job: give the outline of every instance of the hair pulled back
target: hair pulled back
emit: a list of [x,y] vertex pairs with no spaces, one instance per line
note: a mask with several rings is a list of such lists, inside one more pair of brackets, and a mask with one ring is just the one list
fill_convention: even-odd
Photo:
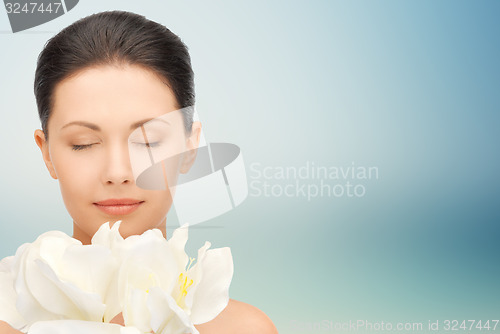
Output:
[[[142,66],[156,73],[170,88],[175,96],[179,109],[194,105],[195,101],[194,82],[194,75],[191,65],[191,61],[187,46],[182,42],[180,38],[164,26],[135,13],[120,11],[107,11],[88,16],[73,23],[48,40],[38,58],[34,84],[34,91],[42,128],[47,140],[48,138],[47,126],[54,103],[54,92],[56,85],[64,79],[81,70],[92,66],[126,64]],[[193,108],[182,109],[186,132],[191,133],[193,118]]]

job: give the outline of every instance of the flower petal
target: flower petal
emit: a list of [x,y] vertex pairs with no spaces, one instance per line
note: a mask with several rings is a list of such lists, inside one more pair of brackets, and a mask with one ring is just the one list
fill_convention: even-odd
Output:
[[234,270],[232,257],[230,248],[226,247],[206,251],[205,255],[200,249],[201,257],[198,261],[193,269],[194,279],[198,284],[191,289],[188,293],[185,300],[187,308],[191,308],[191,319],[195,325],[207,322],[215,318],[227,305],[229,301],[229,287],[232,280]]
[[53,321],[43,321],[37,322],[30,327],[29,334],[90,334],[88,333],[97,334],[142,334],[137,328],[131,327],[125,327],[115,324],[76,320],[55,320]]
[[99,294],[103,300],[112,278],[115,276],[118,265],[117,261],[112,254],[111,250],[99,245],[87,245],[83,246],[71,246],[67,248],[61,260],[61,270],[57,273],[59,278],[65,281],[72,282],[81,289],[85,291]]
[[175,257],[178,261],[179,265],[179,272],[185,271],[189,258],[185,251],[185,246],[188,239],[188,225],[184,225],[174,230],[172,237],[168,239],[168,243],[173,251]]
[[101,297],[96,293],[88,292],[81,289],[72,283],[61,281],[50,267],[45,263],[38,259],[34,262],[39,266],[38,277],[30,277],[29,282],[29,287],[32,292],[37,291],[38,300],[43,307],[56,315],[55,319],[61,319],[61,317],[68,319],[97,321],[101,321],[105,307]]
[[151,332],[150,320],[151,316],[146,303],[148,295],[146,292],[139,289],[131,289],[129,296],[123,312],[124,320],[126,325],[133,326],[145,333]]
[[148,295],[148,307],[151,314],[151,326],[155,334],[182,334],[186,333],[199,334],[198,330],[194,326],[189,317],[184,310],[179,307],[174,299],[169,294],[157,287],[151,289],[150,293]]
[[26,322],[19,313],[16,307],[16,301],[17,295],[14,289],[14,276],[12,271],[12,267],[14,263],[14,256],[3,258],[0,262],[0,320],[4,321],[14,328],[20,329],[26,325]]
[[121,221],[116,221],[110,229],[110,223],[108,222],[101,225],[98,231],[94,235],[91,240],[91,244],[96,245],[101,245],[111,249],[122,242],[123,242],[123,238],[119,232],[119,228],[121,224]]
[[[16,252],[15,277],[15,290],[18,296],[16,306],[20,313],[29,324],[39,321],[58,320],[66,318],[84,320],[102,320],[102,313],[104,312],[103,297],[97,293],[106,289],[98,285],[107,283],[88,282],[80,278],[75,282],[66,281],[63,276],[68,264],[64,260],[65,254],[69,253],[69,261],[79,263],[79,258],[83,256],[84,261],[92,267],[92,262],[99,263],[111,258],[111,252],[105,248],[83,246],[78,240],[74,239],[59,231],[53,231],[42,234],[34,243],[23,246]],[[111,275],[100,271],[98,277],[93,277],[98,280],[105,276]],[[71,256],[72,253],[80,254],[76,258]],[[93,287],[88,291],[84,291],[87,286]],[[78,281],[85,286],[78,287]],[[99,258],[92,259],[94,256]],[[103,269],[104,265],[99,268]]]

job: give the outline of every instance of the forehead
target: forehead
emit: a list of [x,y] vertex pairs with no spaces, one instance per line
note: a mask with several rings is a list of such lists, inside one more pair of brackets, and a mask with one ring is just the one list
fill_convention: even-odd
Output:
[[98,123],[108,123],[112,120],[112,124],[118,125],[122,122],[128,125],[132,122],[147,118],[154,118],[178,109],[175,97],[171,89],[152,71],[136,65],[125,64],[118,66],[109,65],[87,68],[82,70],[60,82],[55,88],[53,97],[54,101],[50,122],[54,126],[77,120]]

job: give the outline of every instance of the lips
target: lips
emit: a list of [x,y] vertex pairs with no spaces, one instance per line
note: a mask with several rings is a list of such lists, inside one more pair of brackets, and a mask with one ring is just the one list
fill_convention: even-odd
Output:
[[126,198],[122,199],[109,199],[102,201],[93,203],[96,207],[105,213],[111,215],[126,215],[131,213],[137,210],[144,201],[133,199]]

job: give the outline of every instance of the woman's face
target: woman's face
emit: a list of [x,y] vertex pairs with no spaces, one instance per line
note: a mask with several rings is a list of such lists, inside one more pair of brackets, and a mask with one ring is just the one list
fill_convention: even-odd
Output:
[[120,231],[123,237],[141,233],[152,228],[160,228],[165,234],[166,215],[171,206],[173,194],[168,190],[143,190],[136,185],[130,160],[129,147],[129,137],[142,123],[168,113],[169,125],[163,123],[171,151],[186,153],[169,162],[169,181],[176,179],[179,172],[186,172],[194,161],[195,151],[188,151],[198,147],[201,124],[194,122],[192,136],[186,137],[182,114],[178,109],[175,97],[170,88],[154,73],[142,67],[133,65],[103,66],[87,68],[60,82],[54,90],[54,104],[48,124],[49,141],[45,140],[42,130],[35,130],[35,139],[42,152],[45,163],[52,177],[58,180],[65,205],[74,222],[74,237],[87,244],[102,223],[122,220]]

